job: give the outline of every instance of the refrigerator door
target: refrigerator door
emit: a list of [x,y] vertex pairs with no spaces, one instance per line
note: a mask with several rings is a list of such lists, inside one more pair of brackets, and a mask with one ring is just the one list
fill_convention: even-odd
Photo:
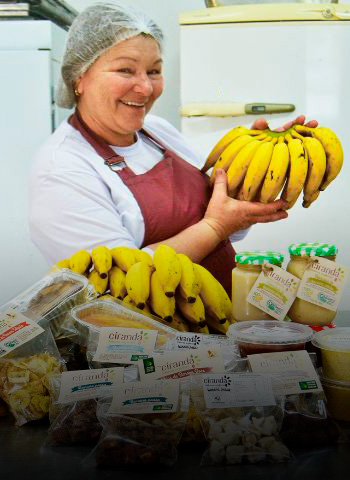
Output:
[[[225,23],[190,24],[181,26],[181,104],[217,102],[253,103],[258,102],[294,104],[296,108],[294,113],[263,115],[269,122],[271,128],[276,128],[300,114],[305,114],[308,120],[315,118],[321,124],[334,130],[342,142],[345,154],[344,166],[339,176],[309,209],[302,208],[300,199],[290,212],[287,220],[274,223],[254,225],[246,238],[235,246],[236,250],[257,249],[275,249],[286,253],[289,243],[306,242],[333,242],[339,246],[338,262],[344,265],[350,265],[350,229],[345,214],[350,207],[349,188],[346,181],[350,176],[350,164],[345,160],[350,147],[350,138],[348,132],[348,114],[350,107],[350,96],[348,92],[348,80],[350,73],[350,58],[347,51],[350,43],[350,21],[283,21],[283,22]],[[239,117],[182,117],[181,123],[183,132],[197,150],[205,157],[221,136],[234,126],[241,125],[250,126],[258,115],[243,115]],[[339,308],[350,311],[350,295],[344,295]],[[309,9],[315,8],[314,4],[308,4]]]

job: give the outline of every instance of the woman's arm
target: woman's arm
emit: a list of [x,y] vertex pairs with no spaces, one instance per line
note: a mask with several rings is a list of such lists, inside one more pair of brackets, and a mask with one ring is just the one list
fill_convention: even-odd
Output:
[[221,169],[217,171],[212,196],[203,219],[174,236],[163,241],[146,246],[154,251],[158,245],[165,244],[172,247],[178,252],[184,253],[192,259],[192,261],[199,262],[204,258],[223,240],[229,237],[232,233],[258,223],[265,223],[272,222],[287,218],[288,214],[285,210],[288,206],[287,202],[280,200],[267,204],[255,202],[239,201],[232,198],[227,195],[227,180],[226,173]]

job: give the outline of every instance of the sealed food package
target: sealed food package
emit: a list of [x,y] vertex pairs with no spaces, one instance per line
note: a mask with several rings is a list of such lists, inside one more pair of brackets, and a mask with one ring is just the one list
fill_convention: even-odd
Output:
[[56,339],[63,334],[63,330],[70,329],[64,324],[68,319],[68,315],[71,309],[75,306],[88,301],[90,288],[87,278],[81,275],[75,274],[67,270],[62,270],[57,272],[49,273],[29,288],[4,305],[0,307],[0,311],[3,312],[12,309],[20,312],[30,319],[38,322],[44,328],[49,325]]
[[326,406],[324,392],[319,393],[308,393],[296,395],[288,395],[284,398],[283,403],[284,416],[281,428],[280,435],[285,444],[291,449],[296,448],[312,448],[336,444],[340,440],[341,434],[337,425],[328,415]]
[[155,348],[160,349],[171,348],[174,343],[177,331],[161,323],[154,319],[126,307],[119,301],[113,302],[96,300],[73,308],[71,311],[71,321],[68,333],[75,335],[76,342],[83,346],[87,346],[89,342],[89,335],[91,335],[90,349],[93,351],[94,343],[96,348],[101,327],[111,327],[132,328],[146,330],[154,330],[158,332]]
[[[12,350],[4,355],[0,356],[0,396],[8,406],[16,421],[16,425],[20,426],[30,421],[40,419],[48,415],[51,398],[50,378],[52,374],[56,374],[65,369],[64,363],[60,356],[50,329],[43,330],[38,326],[33,322],[34,328],[40,328],[39,334],[13,349],[14,342],[19,342],[21,337],[12,335],[6,343],[11,344]],[[23,339],[26,330],[21,325],[26,324],[27,330],[31,323],[29,319],[18,326],[23,330],[19,332]],[[14,311],[14,316],[20,315]]]
[[[237,394],[237,407],[230,404],[231,394],[225,398],[224,392],[229,390],[235,374],[223,374],[212,378],[205,376],[197,376],[191,377],[191,394],[195,408],[200,420],[208,446],[203,455],[201,461],[201,466],[214,465],[228,465],[245,463],[270,462],[282,462],[291,460],[291,453],[279,437],[279,433],[283,417],[283,411],[280,405],[267,395],[262,402],[266,404],[262,406],[255,406],[244,400],[240,393]],[[253,376],[255,381],[258,376]]]
[[113,399],[107,398],[99,400],[97,414],[99,419],[103,426],[103,431],[97,446],[83,462],[86,466],[119,467],[124,466],[173,465],[177,458],[177,446],[180,441],[185,425],[188,402],[187,394],[183,390],[181,380],[162,380],[155,382],[136,382],[124,385],[124,389],[120,389],[118,395],[114,394]]
[[51,376],[52,400],[49,412],[50,426],[46,443],[47,446],[67,445],[72,444],[96,443],[102,431],[102,427],[96,416],[97,402],[98,397],[111,393],[115,385],[123,383],[123,368],[113,368],[109,369],[102,369],[64,372],[60,375]]

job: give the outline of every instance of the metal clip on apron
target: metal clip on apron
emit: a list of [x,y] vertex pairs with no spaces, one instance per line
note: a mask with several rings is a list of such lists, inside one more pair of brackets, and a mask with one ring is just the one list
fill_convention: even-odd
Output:
[[[144,130],[140,131],[153,141],[163,152],[163,159],[145,174],[135,175],[128,166],[116,172],[132,193],[137,201],[144,219],[145,233],[142,247],[165,240],[177,234],[181,231],[201,220],[205,213],[211,195],[207,176],[190,164],[165,147],[157,140]],[[206,257],[201,261],[201,265],[208,269],[221,283],[231,298],[232,269],[235,265],[234,259],[235,253],[230,242],[227,240],[222,242]],[[77,109],[69,119],[69,123],[80,132],[85,139],[104,160],[109,167],[125,161],[118,155],[84,123]]]

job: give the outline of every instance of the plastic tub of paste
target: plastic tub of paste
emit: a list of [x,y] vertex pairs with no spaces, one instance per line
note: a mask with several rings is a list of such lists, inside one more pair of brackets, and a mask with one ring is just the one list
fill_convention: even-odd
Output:
[[327,408],[330,415],[334,419],[346,421],[350,421],[350,382],[342,382],[327,378],[322,376],[321,381],[327,400]]
[[342,382],[350,382],[350,327],[338,327],[334,329],[328,329],[315,333],[312,339],[312,344],[316,347],[320,349],[322,360],[323,375],[327,378]]
[[233,338],[237,344],[242,357],[253,354],[298,350],[303,350],[313,335],[313,331],[307,326],[290,322],[283,322],[275,320],[256,320],[254,321],[238,322],[231,325],[228,330],[227,335]]

